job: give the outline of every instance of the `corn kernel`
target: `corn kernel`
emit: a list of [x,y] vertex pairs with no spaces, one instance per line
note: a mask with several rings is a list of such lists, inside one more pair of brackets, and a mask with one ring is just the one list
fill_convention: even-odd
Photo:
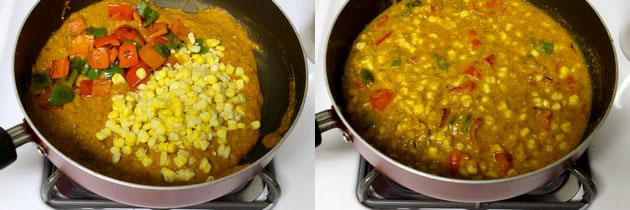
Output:
[[260,128],[261,125],[259,121],[255,121],[251,122],[251,125],[252,129],[256,129]]
[[123,84],[127,83],[126,82],[125,78],[120,74],[115,74],[112,78],[112,83],[116,85]]
[[161,170],[161,174],[162,174],[165,181],[169,182],[173,182],[177,177],[177,172],[176,174],[173,170],[166,168],[162,168]]
[[136,70],[135,75],[141,80],[147,77],[146,70],[144,68],[140,68]]

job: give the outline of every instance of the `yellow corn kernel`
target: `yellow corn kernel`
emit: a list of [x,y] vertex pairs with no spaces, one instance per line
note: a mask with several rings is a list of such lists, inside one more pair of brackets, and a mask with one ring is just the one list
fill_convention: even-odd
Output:
[[252,123],[251,121],[251,125],[250,123],[252,129],[256,129],[260,128],[261,125],[259,121],[253,121]]
[[199,169],[203,171],[206,175],[207,174],[211,171],[211,165],[207,159],[208,158],[204,158],[200,161],[199,168]]
[[181,169],[177,171],[177,180],[184,181],[188,181],[194,177],[195,175],[195,174],[192,170],[188,169]]
[[131,154],[132,149],[131,146],[125,146],[123,147],[122,148],[122,153],[127,155]]
[[116,85],[123,84],[127,83],[126,82],[125,78],[120,74],[115,74],[112,78],[112,83]]
[[142,80],[143,79],[147,77],[146,70],[144,68],[140,68],[136,70],[135,74],[138,78]]
[[124,139],[120,138],[115,138],[113,141],[113,143],[114,147],[121,148],[125,146],[125,142]]
[[169,182],[173,182],[177,177],[177,172],[176,174],[173,170],[166,168],[162,168],[161,170],[161,174],[162,174],[165,181]]
[[141,161],[142,165],[145,167],[147,167],[151,165],[153,161],[150,157],[144,157]]

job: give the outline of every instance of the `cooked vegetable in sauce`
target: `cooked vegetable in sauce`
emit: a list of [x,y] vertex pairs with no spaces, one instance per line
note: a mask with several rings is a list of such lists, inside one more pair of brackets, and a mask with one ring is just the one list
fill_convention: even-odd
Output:
[[436,175],[465,179],[493,179],[519,175],[541,168],[566,155],[580,143],[590,114],[591,104],[591,87],[587,66],[579,48],[568,32],[544,12],[521,0],[491,0],[487,1],[461,0],[402,0],[385,11],[363,30],[355,42],[343,76],[343,87],[347,112],[353,125],[365,139],[385,154],[411,167]]
[[72,15],[48,41],[33,68],[31,94],[33,98],[35,121],[46,129],[40,129],[51,143],[74,160],[100,173],[119,179],[136,183],[156,185],[177,185],[203,182],[231,174],[243,167],[239,162],[256,143],[259,134],[262,100],[253,51],[255,45],[248,37],[244,29],[226,12],[218,8],[206,9],[192,15],[176,9],[160,9],[141,1],[106,0],[87,7]]

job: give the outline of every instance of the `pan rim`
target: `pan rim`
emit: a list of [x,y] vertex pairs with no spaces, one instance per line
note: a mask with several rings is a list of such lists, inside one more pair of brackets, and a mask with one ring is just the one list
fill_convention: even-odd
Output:
[[[17,48],[17,44],[20,35],[26,23],[34,10],[41,2],[37,2],[29,11],[19,27],[19,32],[14,36],[15,40],[13,44],[11,58],[13,64],[13,68],[10,72],[10,77],[12,78],[13,88],[15,94],[21,111],[24,116],[24,119],[28,124],[33,132],[45,147],[59,155],[64,161],[69,163],[83,172],[108,182],[122,186],[138,189],[162,191],[175,191],[199,188],[233,179],[250,170],[255,167],[258,167],[263,162],[273,157],[279,148],[286,140],[296,126],[299,119],[303,112],[307,97],[309,85],[308,74],[308,62],[304,52],[303,46],[295,27],[288,16],[276,2],[272,1],[276,9],[280,11],[287,22],[288,22],[296,36],[302,55],[302,59],[304,63],[305,75],[303,96],[296,113],[295,118],[278,143],[264,155],[248,165],[248,166],[228,175],[212,181],[186,185],[167,186],[147,185],[124,181],[110,177],[92,170],[76,162],[60,151],[45,138],[34,125],[24,107],[18,92],[17,80],[15,78],[15,56]],[[292,74],[292,80],[295,80],[295,74]],[[35,140],[31,142],[40,145]],[[47,159],[47,155],[44,155]],[[260,169],[255,170],[259,171]]]

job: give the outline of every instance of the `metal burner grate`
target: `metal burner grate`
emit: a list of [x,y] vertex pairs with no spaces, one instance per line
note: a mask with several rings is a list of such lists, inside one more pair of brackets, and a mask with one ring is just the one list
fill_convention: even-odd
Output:
[[[51,162],[46,159],[44,165],[44,174],[42,182],[41,195],[44,203],[54,208],[61,209],[68,209],[91,208],[95,209],[110,208],[138,208],[133,206],[115,202],[102,197],[91,192],[77,184],[61,173]],[[248,183],[231,193],[215,200],[192,206],[180,208],[183,209],[224,209],[229,210],[233,209],[248,210],[271,209],[277,202],[281,193],[280,187],[274,177],[275,172],[272,162]]]
[[440,208],[471,209],[479,210],[494,209],[541,209],[566,210],[585,209],[592,201],[596,194],[596,188],[590,176],[590,169],[586,152],[582,157],[578,159],[574,167],[561,175],[553,181],[546,185],[529,193],[513,198],[501,201],[482,203],[461,203],[441,200],[417,193],[400,185],[383,175],[364,159],[360,159],[357,189],[357,196],[360,203],[366,207],[378,209],[407,209]]

